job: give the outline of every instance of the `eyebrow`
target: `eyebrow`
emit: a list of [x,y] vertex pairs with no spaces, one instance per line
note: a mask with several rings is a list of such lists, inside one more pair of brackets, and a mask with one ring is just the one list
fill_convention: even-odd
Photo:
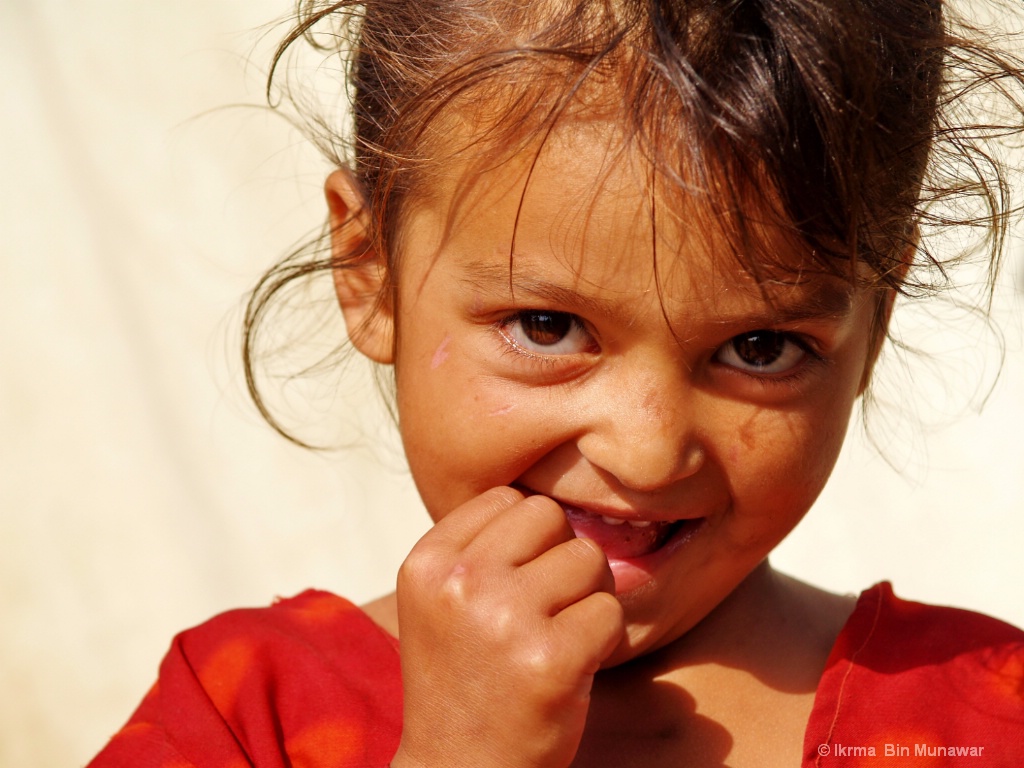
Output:
[[[823,275],[817,285],[802,292],[797,300],[788,301],[778,296],[773,297],[773,287],[800,291],[800,284],[777,281],[767,284],[767,290],[757,300],[759,307],[733,313],[723,312],[719,324],[778,325],[808,320],[841,319],[852,311],[855,292],[853,286],[838,278]],[[610,316],[622,311],[622,306],[614,301],[590,296],[550,281],[513,272],[514,256],[507,265],[485,262],[470,262],[461,266],[464,273],[460,280],[463,284],[485,291],[509,291],[513,296],[521,294],[562,307],[576,308]]]
[[[798,283],[789,284],[778,282],[768,284],[764,297],[765,311],[761,313],[752,313],[770,323],[783,324],[806,320],[841,319],[849,314],[853,310],[855,290],[852,285],[832,276],[822,276],[814,286],[801,291]],[[772,296],[772,286],[780,286],[798,291],[798,299],[792,300]]]
[[487,291],[501,290],[510,292],[513,296],[522,293],[532,298],[550,302],[555,305],[579,308],[600,314],[614,314],[616,310],[615,302],[582,294],[575,290],[549,281],[513,272],[514,256],[506,265],[481,262],[471,262],[463,266],[464,275],[461,279],[462,283],[472,287]]

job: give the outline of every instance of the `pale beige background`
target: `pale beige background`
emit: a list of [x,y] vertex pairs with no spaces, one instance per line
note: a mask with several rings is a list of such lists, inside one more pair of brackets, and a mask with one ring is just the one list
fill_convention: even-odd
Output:
[[[288,9],[276,0],[191,0],[155,4],[103,1],[7,0],[0,8],[0,70],[3,81],[0,313],[0,766],[82,766],[120,724],[145,692],[173,633],[216,612],[319,586],[362,600],[388,590],[399,561],[427,524],[394,452],[361,448],[319,456],[286,444],[259,421],[243,395],[237,350],[240,298],[265,266],[321,220],[320,183],[328,170],[284,124],[255,111],[210,109],[237,102],[257,103],[267,47],[252,30]],[[830,487],[810,517],[777,554],[777,563],[836,590],[855,591],[886,577],[906,596],[973,607],[1024,625],[1020,552],[1024,543],[1024,355],[1020,354],[1018,298],[1009,279],[998,310],[1011,347],[1001,379],[981,418],[969,414],[942,432],[899,427],[890,451],[905,470],[898,476],[855,436]],[[903,415],[907,400],[926,390],[938,413],[963,411],[962,385],[935,383],[978,379],[966,370],[993,348],[977,327],[963,335],[903,314],[901,324],[936,347],[951,347],[952,380],[912,363],[916,383],[896,365],[881,372]],[[340,410],[372,432],[382,423],[371,388],[354,374],[337,387]],[[1021,277],[1019,248],[1015,247],[1007,278]]]

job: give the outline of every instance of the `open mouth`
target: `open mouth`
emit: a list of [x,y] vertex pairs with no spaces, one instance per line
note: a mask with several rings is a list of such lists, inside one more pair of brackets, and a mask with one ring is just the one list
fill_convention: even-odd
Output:
[[609,559],[629,559],[651,554],[661,549],[679,532],[686,526],[698,521],[684,520],[668,521],[628,520],[593,514],[579,508],[563,505],[566,517],[577,537],[591,539],[599,545]]

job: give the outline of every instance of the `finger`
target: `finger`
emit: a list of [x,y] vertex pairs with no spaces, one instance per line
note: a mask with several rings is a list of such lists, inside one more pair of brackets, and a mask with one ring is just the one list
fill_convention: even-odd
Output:
[[575,654],[569,658],[575,658],[580,666],[578,672],[583,673],[595,673],[605,659],[609,657],[626,635],[623,609],[617,598],[607,591],[595,592],[563,609],[551,620],[552,642],[563,643],[575,650]]
[[485,492],[447,514],[417,542],[399,569],[397,587],[400,616],[405,607],[416,604],[427,594],[433,599],[443,596],[454,604],[471,602],[481,585],[488,581],[487,573],[495,574],[494,565],[507,573],[512,568],[507,562],[496,558],[495,553],[484,551],[467,552],[467,547],[492,520],[523,499],[522,493],[509,487],[498,487]]
[[589,539],[573,538],[554,547],[520,568],[517,574],[517,580],[521,589],[527,594],[533,595],[541,605],[546,605],[548,616],[554,616],[567,607],[596,592],[614,593],[614,579],[605,554],[595,542]]
[[544,496],[532,495],[506,508],[486,523],[466,547],[466,554],[499,559],[508,565],[519,566],[533,560],[554,547],[574,538],[574,534],[565,517],[564,511],[558,503]]
[[489,522],[513,505],[521,502],[524,498],[522,493],[510,487],[495,487],[456,508],[439,520],[420,541],[429,541],[431,545],[453,551],[461,551],[470,543]]

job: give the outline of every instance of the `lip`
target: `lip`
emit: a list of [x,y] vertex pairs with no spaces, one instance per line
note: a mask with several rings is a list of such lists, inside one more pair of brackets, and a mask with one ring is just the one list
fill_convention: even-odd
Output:
[[596,516],[613,518],[624,522],[677,523],[702,519],[702,516],[683,517],[676,515],[670,517],[662,514],[649,514],[630,509],[619,508],[587,502],[578,502],[549,494],[536,491],[526,486],[513,483],[512,487],[527,496],[540,495],[552,499],[565,509],[571,509],[581,511]]
[[665,542],[656,550],[647,554],[630,557],[609,557],[608,562],[615,580],[615,591],[618,596],[635,590],[657,579],[658,572],[666,562],[674,557],[677,552],[685,547],[703,531],[708,520],[707,516],[675,517],[653,516],[606,506],[590,504],[579,504],[517,485],[516,489],[528,496],[543,495],[557,502],[565,511],[574,510],[597,516],[613,518],[628,523],[632,521],[648,521],[654,523],[670,524],[677,527]]
[[609,563],[615,582],[616,595],[624,595],[658,579],[658,573],[665,564],[701,534],[705,528],[708,517],[680,519],[681,524],[663,545],[653,552],[635,557],[609,558]]

